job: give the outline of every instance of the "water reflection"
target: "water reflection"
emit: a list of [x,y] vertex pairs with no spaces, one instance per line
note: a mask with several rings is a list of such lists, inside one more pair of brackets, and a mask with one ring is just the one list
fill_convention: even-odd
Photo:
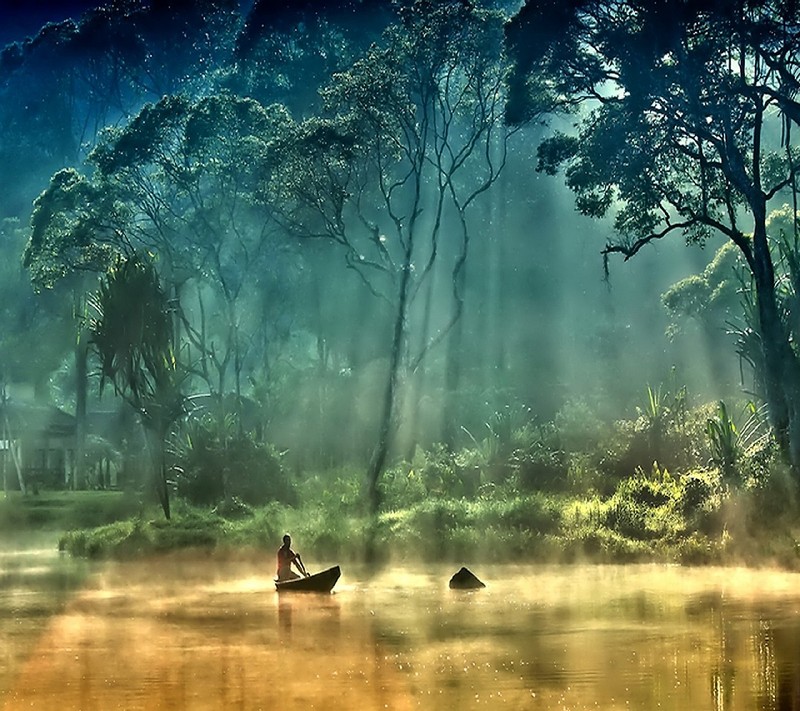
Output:
[[[276,595],[268,568],[260,561],[218,561],[174,558],[101,566],[83,580],[87,570],[57,573],[63,562],[53,556],[47,560],[2,561],[2,679],[6,709],[365,709],[435,709],[501,707],[513,709],[683,709],[790,711],[800,707],[800,577],[788,574],[734,570],[690,570],[658,566],[482,568],[480,574],[490,587],[473,593],[447,590],[450,568],[429,572],[398,570],[374,578],[347,568],[334,595]],[[27,596],[40,601],[27,607],[20,602]]]

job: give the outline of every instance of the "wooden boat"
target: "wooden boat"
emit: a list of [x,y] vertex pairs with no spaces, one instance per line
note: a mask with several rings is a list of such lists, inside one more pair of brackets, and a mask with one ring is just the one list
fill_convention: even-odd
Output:
[[275,581],[275,585],[278,592],[307,592],[330,593],[342,573],[338,565],[309,576],[285,581]]

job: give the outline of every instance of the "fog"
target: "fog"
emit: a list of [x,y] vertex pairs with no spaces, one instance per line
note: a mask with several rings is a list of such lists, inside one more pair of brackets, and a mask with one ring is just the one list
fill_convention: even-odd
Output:
[[[798,676],[796,574],[732,569],[689,570],[656,566],[489,566],[481,570],[489,585],[479,593],[451,591],[442,584],[443,569],[396,569],[387,575],[368,577],[351,568],[336,595],[270,596],[271,580],[255,560],[227,564],[173,557],[156,577],[149,561],[93,565],[79,587],[67,576],[75,561],[58,561],[59,575],[46,582],[30,566],[53,560],[29,553],[19,563],[3,597],[4,622],[0,631],[6,653],[1,675],[7,708],[98,708],[110,706],[205,709],[223,706],[345,709],[356,701],[360,708],[481,708],[490,703],[544,709],[566,703],[578,708],[624,704],[636,710],[664,706],[716,709],[781,708],[795,698]],[[13,624],[10,614],[23,616],[26,625]]]

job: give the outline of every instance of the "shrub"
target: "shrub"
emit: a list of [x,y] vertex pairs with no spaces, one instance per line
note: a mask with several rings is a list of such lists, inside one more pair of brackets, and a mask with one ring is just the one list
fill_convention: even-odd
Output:
[[479,451],[478,447],[465,449],[457,453],[450,450],[442,444],[435,444],[427,451],[417,448],[411,462],[401,462],[390,468],[383,475],[380,484],[385,508],[390,510],[412,506],[425,500],[432,496],[457,498],[474,496],[486,478],[487,463],[483,452]]
[[647,522],[645,508],[636,502],[625,498],[615,497],[610,501],[605,513],[603,523],[610,529],[628,537],[642,540],[654,538],[654,532],[650,531]]
[[569,562],[586,558],[600,562],[633,562],[652,558],[653,552],[644,542],[628,538],[615,531],[601,528],[580,528],[573,531],[566,532],[562,545],[562,556],[565,561]]
[[652,476],[647,476],[642,469],[638,469],[634,476],[621,482],[617,488],[617,495],[631,500],[639,505],[652,508],[662,506],[674,499],[680,494],[676,481],[670,476],[668,471],[659,469],[658,465],[654,463]]
[[771,528],[784,522],[788,517],[791,521],[796,517],[798,495],[797,484],[789,466],[776,456],[772,460],[766,472],[761,472],[759,476],[750,478],[745,489],[750,492],[753,502],[753,514],[758,525]]
[[214,508],[213,513],[228,519],[233,519],[249,517],[253,516],[253,508],[236,496],[232,496],[225,499]]
[[566,402],[555,416],[554,423],[560,442],[566,450],[572,453],[589,452],[597,449],[608,436],[608,424],[604,422],[584,400]]
[[722,548],[720,544],[715,542],[705,535],[698,532],[694,532],[687,538],[680,542],[677,549],[677,558],[682,564],[689,565],[707,565],[712,563],[719,562],[722,554]]
[[331,517],[365,512],[367,503],[364,495],[362,478],[356,470],[337,469],[331,471],[308,474],[297,485],[298,500],[305,507],[324,509]]
[[526,449],[513,452],[511,459],[511,466],[517,477],[520,487],[526,490],[553,491],[560,491],[566,489],[569,483],[567,475],[568,469],[566,456],[563,450],[548,448],[546,444],[541,442],[537,442]]
[[385,471],[379,484],[381,491],[384,507],[388,510],[404,508],[411,506],[423,500],[428,494],[421,474],[412,466],[405,462],[401,462]]
[[502,500],[483,502],[475,507],[475,525],[479,528],[490,525],[523,530],[539,534],[546,534],[556,532],[560,527],[562,518],[561,505],[542,494],[530,494]]
[[272,499],[291,504],[296,501],[294,486],[278,452],[269,444],[257,441],[251,434],[239,432],[229,417],[222,425],[215,419],[207,415],[190,422],[173,448],[176,463],[174,468],[178,495],[197,505],[213,506],[233,496],[250,505],[263,505]]
[[680,501],[681,509],[684,515],[691,515],[703,509],[707,504],[719,486],[718,477],[711,472],[703,472],[693,471],[681,477],[681,488]]
[[602,521],[608,528],[628,537],[641,540],[676,537],[685,529],[685,521],[678,510],[682,494],[682,488],[674,477],[654,463],[652,473],[648,475],[640,468],[634,476],[620,482],[615,493],[607,503]]

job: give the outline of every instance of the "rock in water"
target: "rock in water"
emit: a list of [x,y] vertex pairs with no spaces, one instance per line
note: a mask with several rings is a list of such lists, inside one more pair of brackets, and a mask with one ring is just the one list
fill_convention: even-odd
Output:
[[457,573],[453,575],[449,582],[449,587],[452,589],[459,589],[463,590],[485,588],[485,584],[474,575],[471,571],[464,567],[462,567]]

